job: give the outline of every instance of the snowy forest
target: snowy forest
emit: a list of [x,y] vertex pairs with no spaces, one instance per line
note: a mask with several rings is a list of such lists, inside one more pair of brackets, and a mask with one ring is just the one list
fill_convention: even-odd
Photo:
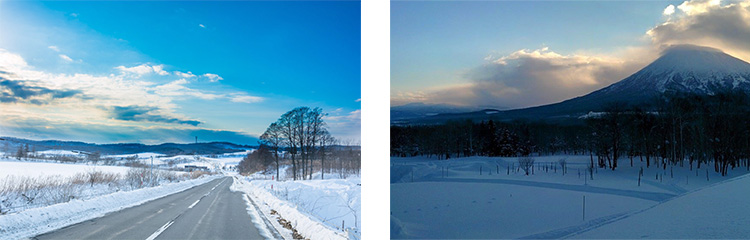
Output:
[[536,155],[541,156],[559,154],[590,155],[590,167],[608,168],[614,170],[622,163],[632,165],[634,161],[645,161],[647,166],[666,167],[671,164],[699,168],[703,165],[712,164],[714,171],[726,176],[728,168],[743,167],[750,169],[750,117],[750,95],[740,91],[725,91],[713,95],[671,94],[654,101],[648,105],[630,106],[624,103],[607,103],[601,112],[592,112],[574,120],[550,122],[525,120],[503,121],[494,120],[472,121],[454,121],[433,125],[391,126],[391,157],[425,156],[443,159],[470,156],[490,156],[513,157]]

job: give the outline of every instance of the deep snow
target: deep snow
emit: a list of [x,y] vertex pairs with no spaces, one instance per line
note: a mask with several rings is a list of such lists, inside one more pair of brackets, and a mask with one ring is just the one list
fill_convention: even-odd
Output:
[[[234,191],[240,191],[245,193],[262,207],[263,215],[275,222],[276,216],[269,214],[272,209],[285,219],[291,222],[299,233],[310,239],[336,239],[359,238],[360,234],[359,227],[362,221],[361,210],[361,193],[360,186],[361,180],[357,178],[321,180],[280,181],[254,179],[250,177],[237,176],[231,188]],[[345,229],[341,229],[341,224],[344,224]]]
[[[537,156],[533,175],[525,175],[523,170],[518,169],[517,158],[470,157],[446,160],[439,160],[421,157],[391,159],[391,238],[560,238],[579,233],[616,220],[647,208],[676,199],[683,194],[747,173],[744,168],[731,171],[729,176],[723,177],[709,169],[706,181],[706,167],[691,172],[688,167],[669,166],[665,169],[652,166],[648,168],[636,157],[632,168],[628,158],[620,159],[618,170],[596,169],[592,181],[587,174],[586,167],[590,160],[589,156]],[[568,171],[564,177],[558,161],[564,158],[568,162]],[[642,166],[645,173],[638,186],[638,173]],[[606,231],[601,235],[590,235],[594,238],[619,235],[606,235]],[[585,220],[583,214],[583,199],[586,195]]]

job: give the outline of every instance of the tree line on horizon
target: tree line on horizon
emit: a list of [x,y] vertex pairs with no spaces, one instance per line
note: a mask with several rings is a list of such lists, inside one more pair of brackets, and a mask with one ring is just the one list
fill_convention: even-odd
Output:
[[623,158],[629,159],[631,167],[635,158],[646,163],[647,167],[654,166],[665,168],[670,164],[689,164],[690,168],[713,163],[714,171],[726,176],[728,168],[744,166],[750,171],[750,95],[740,91],[726,91],[714,95],[672,94],[666,95],[647,106],[630,106],[624,103],[607,103],[601,112],[588,114],[585,118],[574,123],[556,123],[522,120],[507,122],[489,120],[477,122],[469,120],[448,122],[436,125],[391,126],[391,156],[398,157],[424,156],[442,159],[470,156],[513,157],[562,154],[589,155],[591,159],[590,167],[616,169]]

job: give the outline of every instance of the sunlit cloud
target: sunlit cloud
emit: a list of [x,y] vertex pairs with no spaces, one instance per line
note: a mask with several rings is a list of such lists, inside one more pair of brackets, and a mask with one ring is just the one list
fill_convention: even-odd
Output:
[[59,48],[56,46],[48,46],[48,48],[56,52],[60,52]]
[[665,8],[663,12],[663,16],[664,15],[668,16],[673,14],[675,11],[675,6],[670,4],[670,5]]
[[658,25],[647,31],[647,37],[652,41],[652,45],[656,48],[662,49],[674,44],[690,44],[717,48],[731,55],[750,62],[750,45],[748,41],[750,37],[750,1],[732,2],[723,5],[720,1],[713,0],[711,1],[685,1],[677,7],[678,11],[667,21]]

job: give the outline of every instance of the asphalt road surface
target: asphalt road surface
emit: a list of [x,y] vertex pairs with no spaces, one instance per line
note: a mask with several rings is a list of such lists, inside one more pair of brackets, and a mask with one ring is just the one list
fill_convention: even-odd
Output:
[[90,220],[37,236],[33,239],[202,239],[264,239],[251,221],[251,217],[246,211],[247,206],[241,193],[231,192],[228,187],[232,184],[231,176],[211,181],[205,184],[133,207],[108,214],[102,217]]

